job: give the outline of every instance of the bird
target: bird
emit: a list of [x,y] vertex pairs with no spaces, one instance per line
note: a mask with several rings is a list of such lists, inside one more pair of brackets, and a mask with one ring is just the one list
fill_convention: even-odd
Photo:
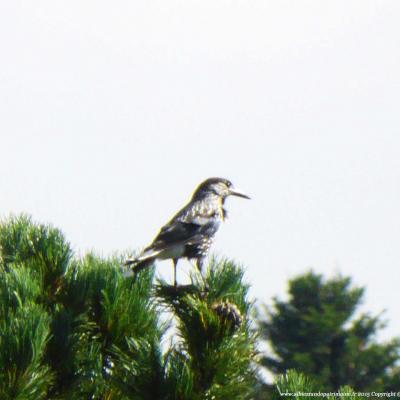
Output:
[[195,190],[188,204],[175,214],[169,222],[161,228],[154,240],[137,257],[126,260],[124,266],[130,268],[125,276],[132,276],[151,265],[157,260],[172,259],[174,271],[174,286],[177,287],[177,277],[176,272],[179,259],[184,258],[195,261],[197,267],[201,274],[203,264],[212,244],[213,239],[221,224],[227,217],[227,212],[223,205],[228,196],[236,196],[250,200],[249,196],[234,188],[232,182],[225,178],[213,177],[202,182]]

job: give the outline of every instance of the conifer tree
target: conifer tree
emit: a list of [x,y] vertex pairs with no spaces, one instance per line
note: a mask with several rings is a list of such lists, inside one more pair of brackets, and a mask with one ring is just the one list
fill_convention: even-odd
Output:
[[304,373],[325,390],[335,390],[344,385],[349,385],[358,391],[389,391],[398,389],[400,384],[397,364],[400,357],[400,340],[396,338],[385,343],[377,343],[375,335],[384,325],[379,316],[372,316],[368,314],[355,315],[364,293],[364,288],[352,287],[350,278],[340,276],[325,281],[321,275],[310,272],[289,281],[289,301],[284,301],[274,298],[273,307],[265,309],[265,313],[260,319],[261,334],[271,344],[274,354],[265,355],[262,359],[262,364],[274,373],[281,374],[293,369]]
[[[121,269],[123,254],[105,259],[90,253],[82,258],[76,257],[61,231],[51,226],[34,223],[28,216],[10,217],[0,225],[0,400],[79,399],[146,399],[150,400],[253,399],[256,374],[255,334],[251,329],[250,313],[251,305],[247,297],[248,287],[243,281],[243,270],[229,260],[212,260],[204,278],[193,270],[191,285],[175,288],[163,281],[155,281],[154,267],[141,272],[136,280],[124,278]],[[163,343],[171,332],[175,337],[171,343]],[[175,321],[172,328],[165,321]],[[167,315],[164,319],[160,318],[161,313]]]

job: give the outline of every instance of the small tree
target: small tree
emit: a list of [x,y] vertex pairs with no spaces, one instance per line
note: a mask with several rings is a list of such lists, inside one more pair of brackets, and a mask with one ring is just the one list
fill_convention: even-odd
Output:
[[[0,226],[0,400],[81,399],[193,400],[200,399],[252,399],[255,385],[255,335],[250,329],[250,304],[247,298],[248,286],[243,284],[243,270],[228,260],[212,261],[204,277],[193,271],[191,285],[175,288],[162,281],[154,284],[154,269],[150,268],[140,273],[136,280],[124,278],[121,269],[123,255],[104,259],[90,253],[81,259],[74,256],[69,244],[59,230],[47,225],[35,224],[26,215],[4,221]],[[171,330],[160,319],[160,313],[167,313],[167,320],[174,320],[176,327]],[[162,345],[167,332],[175,334],[175,341]]]
[[385,343],[378,343],[375,339],[376,333],[385,326],[378,316],[363,314],[355,318],[355,313],[363,297],[364,288],[352,287],[350,278],[338,277],[325,281],[321,275],[310,272],[289,281],[289,301],[283,301],[275,298],[272,309],[265,307],[265,313],[260,320],[261,335],[270,343],[275,355],[263,357],[260,363],[274,373],[281,374],[291,369],[303,372],[326,390],[334,390],[344,385],[349,385],[357,390],[385,391],[398,389],[400,382],[396,364],[399,359],[400,340],[394,339]]

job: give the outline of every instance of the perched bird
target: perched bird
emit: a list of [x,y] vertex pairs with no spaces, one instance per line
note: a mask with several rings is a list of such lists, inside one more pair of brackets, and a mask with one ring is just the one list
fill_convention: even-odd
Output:
[[176,269],[179,258],[195,259],[198,270],[201,272],[204,260],[208,253],[214,237],[221,223],[226,218],[227,213],[224,207],[224,202],[228,196],[236,196],[249,199],[248,196],[235,189],[229,180],[221,178],[209,178],[197,187],[189,203],[176,214],[160,231],[152,243],[137,257],[126,261],[124,266],[131,266],[131,273],[135,274],[153,263],[157,259],[172,259],[174,268],[174,286],[177,286],[176,275]]

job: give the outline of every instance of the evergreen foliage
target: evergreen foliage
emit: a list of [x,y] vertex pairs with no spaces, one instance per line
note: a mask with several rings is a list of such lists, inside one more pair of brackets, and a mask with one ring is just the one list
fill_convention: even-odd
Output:
[[280,375],[277,380],[275,388],[272,397],[274,399],[281,399],[287,397],[297,400],[313,399],[320,400],[330,400],[345,399],[352,400],[365,399],[365,395],[357,392],[349,386],[342,386],[336,391],[332,392],[322,387],[318,387],[315,381],[301,373],[299,373],[294,370],[289,370],[284,374]]
[[274,373],[281,374],[293,369],[304,373],[326,391],[335,390],[344,385],[349,385],[359,391],[389,391],[398,389],[400,385],[397,363],[399,359],[400,341],[396,339],[380,344],[376,341],[375,334],[384,326],[379,317],[365,314],[355,317],[355,313],[362,300],[364,289],[352,286],[350,278],[338,277],[325,281],[321,275],[310,272],[289,281],[289,301],[284,301],[274,298],[273,307],[265,309],[265,314],[260,321],[261,333],[265,339],[269,340],[275,355],[265,355],[260,363]]
[[204,279],[196,272],[192,273],[192,285],[188,287],[182,287],[177,294],[162,282],[158,288],[157,293],[163,303],[172,310],[178,319],[177,330],[180,339],[171,356],[171,361],[175,369],[180,364],[181,372],[180,384],[182,393],[178,393],[178,398],[183,398],[183,393],[191,392],[190,399],[250,399],[255,382],[255,373],[254,366],[249,361],[255,358],[255,335],[250,328],[250,322],[248,318],[243,318],[242,323],[238,325],[231,318],[223,316],[215,310],[215,305],[221,303],[235,305],[231,311],[248,317],[251,305],[246,301],[248,286],[243,283],[243,271],[230,261],[224,260],[219,263],[213,259]]
[[[255,385],[255,334],[250,328],[251,305],[247,298],[248,286],[243,284],[243,270],[228,260],[212,261],[204,278],[193,271],[191,285],[175,288],[162,281],[154,284],[154,269],[150,268],[140,273],[136,280],[124,278],[121,270],[122,258],[117,256],[106,259],[90,254],[80,259],[74,256],[71,247],[59,230],[51,226],[34,223],[27,215],[6,219],[0,227],[0,399],[10,400],[67,399],[144,399],[149,400],[252,399]],[[173,337],[169,345],[164,341],[172,333]]]

